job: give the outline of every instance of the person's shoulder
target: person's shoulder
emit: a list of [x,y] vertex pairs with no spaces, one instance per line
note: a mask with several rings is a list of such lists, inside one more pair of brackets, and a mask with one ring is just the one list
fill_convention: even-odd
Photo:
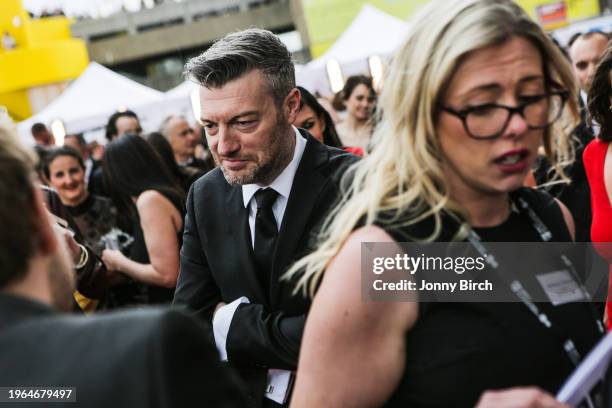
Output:
[[522,187],[514,192],[513,195],[524,199],[531,205],[537,208],[543,207],[545,208],[555,203],[554,197],[548,192],[542,189],[527,187]]
[[137,198],[136,201],[136,206],[139,212],[157,208],[167,207],[172,204],[170,200],[163,194],[159,191],[152,189],[143,191]]
[[607,150],[609,143],[598,138],[596,138],[590,141],[584,150],[583,156],[583,160],[586,162],[599,153]]
[[338,174],[343,174],[350,166],[357,163],[361,158],[353,154],[342,149],[325,145],[313,140],[312,143],[317,143],[321,152],[327,156],[327,159],[324,163],[324,168],[329,172]]
[[519,197],[525,200],[537,215],[541,218],[544,223],[553,233],[554,241],[566,241],[573,240],[575,232],[575,228],[573,218],[565,205],[545,190],[527,187],[523,187],[514,193],[514,196]]
[[[83,399],[87,406],[109,406],[111,402],[121,406],[140,406],[144,398],[158,398],[162,406],[193,406],[192,402],[200,395],[203,401],[231,401],[240,399],[239,388],[219,361],[215,350],[212,330],[207,322],[197,320],[178,309],[151,308],[98,314],[93,316],[54,315],[31,319],[15,325],[0,333],[0,357],[14,373],[4,376],[0,372],[0,382],[9,378],[22,378],[59,385],[65,383],[76,386],[87,395]],[[207,406],[244,406],[237,403],[232,405],[225,403],[203,404]],[[138,383],[141,387],[145,392],[138,391]]]
[[55,332],[78,336],[85,342],[92,345],[97,344],[101,346],[105,344],[113,344],[112,352],[118,355],[133,353],[135,349],[146,353],[145,344],[159,344],[160,340],[166,344],[171,344],[177,341],[184,346],[186,338],[190,339],[187,343],[192,345],[207,341],[209,328],[205,322],[197,321],[181,310],[174,308],[148,308],[98,314],[94,316],[59,316],[46,319],[37,323],[41,326],[54,327]]
[[227,182],[224,177],[220,167],[217,167],[202,176],[194,182],[191,188],[194,193],[198,193],[202,191],[207,191],[214,188],[217,192],[219,188],[220,189],[228,190],[232,187]]

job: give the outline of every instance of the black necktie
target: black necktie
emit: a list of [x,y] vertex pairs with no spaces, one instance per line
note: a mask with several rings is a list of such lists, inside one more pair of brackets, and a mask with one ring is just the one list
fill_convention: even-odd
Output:
[[254,257],[258,272],[259,280],[266,291],[268,290],[274,250],[278,231],[277,224],[272,209],[272,207],[278,195],[276,191],[270,188],[258,190],[255,194],[255,198],[257,205],[257,211],[255,223]]

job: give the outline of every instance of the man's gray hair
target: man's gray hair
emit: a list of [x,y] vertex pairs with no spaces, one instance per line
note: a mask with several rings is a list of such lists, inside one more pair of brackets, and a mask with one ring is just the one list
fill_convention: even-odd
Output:
[[295,74],[293,62],[289,51],[276,35],[269,31],[255,28],[230,34],[217,41],[207,50],[200,55],[187,62],[184,73],[187,78],[209,89],[222,87],[227,83],[238,78],[252,70],[259,70],[273,95],[276,103],[280,104],[295,85]]
[[162,122],[161,123],[159,129],[159,133],[160,133],[167,139],[169,138],[168,125],[169,123],[172,119],[176,118],[187,119],[182,115],[171,114],[167,116],[166,116]]

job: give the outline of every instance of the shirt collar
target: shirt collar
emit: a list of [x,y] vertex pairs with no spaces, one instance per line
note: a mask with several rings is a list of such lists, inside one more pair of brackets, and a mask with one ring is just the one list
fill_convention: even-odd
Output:
[[242,186],[243,202],[246,209],[255,193],[260,189],[269,187],[273,189],[282,196],[288,199],[291,189],[294,177],[306,146],[306,139],[300,135],[298,129],[292,126],[295,135],[296,141],[292,160],[270,185],[254,184],[247,184]]
[[580,92],[580,96],[584,104],[585,108],[587,107],[588,101],[588,95],[585,91],[581,89]]

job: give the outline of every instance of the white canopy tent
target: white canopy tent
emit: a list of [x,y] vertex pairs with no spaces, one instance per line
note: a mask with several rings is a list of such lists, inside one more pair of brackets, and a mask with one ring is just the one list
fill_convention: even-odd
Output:
[[194,117],[191,99],[193,94],[198,88],[197,84],[189,80],[185,80],[184,82],[164,93],[164,101],[163,106],[160,107],[160,112],[162,112],[162,119],[171,114],[184,116],[190,123],[194,123],[195,119]]
[[98,129],[104,126],[109,116],[119,109],[129,109],[134,111],[140,116],[143,127],[148,128],[147,124],[155,115],[155,105],[164,101],[164,93],[147,87],[114,72],[93,61],[80,76],[57,98],[40,112],[28,119],[18,124],[18,131],[24,139],[30,140],[30,129],[33,124],[39,122],[49,125],[52,121],[59,120],[63,122],[67,134],[79,133]]
[[297,75],[298,83],[313,91],[318,91],[325,94],[330,93],[327,77],[326,66],[329,61],[333,60],[339,63],[345,76],[359,74],[369,74],[368,58],[372,56],[388,57],[392,55],[405,38],[409,25],[405,22],[374,7],[366,4],[362,8],[350,25],[338,39],[323,55],[307,64]]
[[[336,60],[341,66],[345,76],[356,74],[369,74],[368,57],[375,56],[386,57],[392,55],[404,38],[409,24],[370,5],[364,5],[359,13],[347,29],[325,54],[305,65],[295,64],[296,83],[313,92],[317,91],[323,94],[331,94],[325,66],[329,60]],[[182,114],[191,120],[193,116],[191,105],[191,98],[193,91],[197,89],[197,85],[187,80],[176,87],[166,92],[163,110],[167,114]]]

